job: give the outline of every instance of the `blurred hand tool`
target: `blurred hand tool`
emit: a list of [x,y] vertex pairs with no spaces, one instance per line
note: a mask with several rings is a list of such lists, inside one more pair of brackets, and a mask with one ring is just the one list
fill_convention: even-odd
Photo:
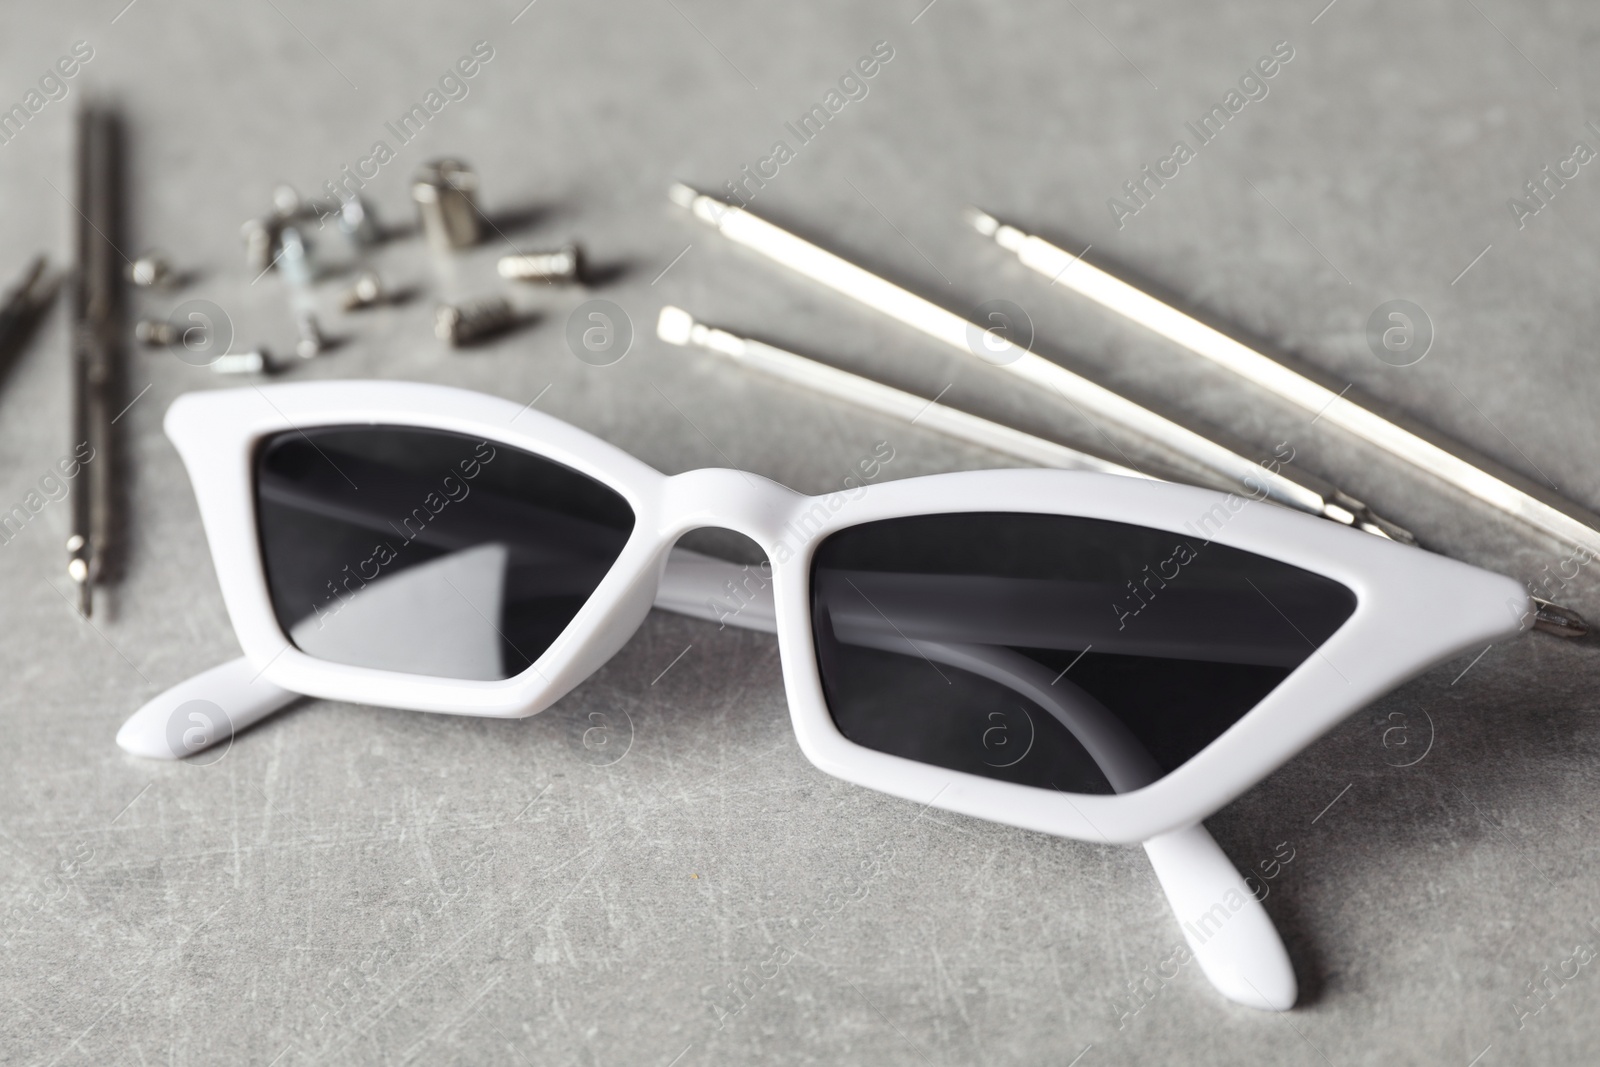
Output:
[[38,255],[29,265],[17,281],[0,296],[0,375],[4,374],[14,359],[18,356],[42,313],[53,300],[58,286],[46,276],[47,261],[44,255]]
[[73,281],[72,388],[72,446],[88,445],[93,450],[72,499],[68,573],[78,590],[79,609],[87,618],[93,611],[93,586],[106,581],[116,546],[114,478],[119,458],[114,447],[113,424],[122,413],[114,407],[121,384],[120,332],[116,327],[122,304],[123,256],[115,243],[120,230],[121,194],[119,126],[113,113],[88,105],[79,114],[76,168],[76,266]]

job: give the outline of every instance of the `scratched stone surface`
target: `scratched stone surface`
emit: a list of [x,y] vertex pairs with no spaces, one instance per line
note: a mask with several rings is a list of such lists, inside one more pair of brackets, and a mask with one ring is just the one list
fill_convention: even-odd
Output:
[[[246,269],[237,231],[285,180],[309,195],[350,168],[394,234],[373,262],[411,301],[363,315],[339,311],[337,279],[316,289],[334,351],[284,377],[401,379],[455,384],[538,405],[670,472],[732,464],[809,492],[831,492],[883,440],[895,449],[884,479],[1008,463],[924,429],[783,388],[652,335],[662,303],[1060,441],[1143,461],[1140,442],[734,247],[666,201],[667,183],[745,181],[754,208],[958,310],[1008,298],[1028,312],[1040,352],[1270,452],[1279,442],[1441,551],[1530,582],[1561,572],[1565,551],[1057,288],[966,229],[959,212],[973,202],[1127,275],[1592,507],[1600,506],[1600,387],[1593,358],[1600,221],[1595,9],[1575,3],[1309,1],[1196,5],[905,1],[728,8],[698,0],[203,5],[166,0],[11,5],[0,34],[0,105],[39,104],[0,147],[0,275],[44,249],[59,265],[72,247],[71,114],[92,93],[119,102],[128,126],[127,251],[160,246],[191,276],[180,290],[131,296],[136,313],[163,315],[190,298],[223,308],[238,343],[288,354],[295,340],[280,278]],[[237,654],[189,484],[159,424],[174,396],[224,383],[164,351],[129,351],[125,572],[89,625],[66,602],[67,501],[48,501],[0,551],[0,1062],[20,1064],[1136,1064],[1471,1064],[1592,1062],[1600,1040],[1597,645],[1532,636],[1440,664],[1351,718],[1207,823],[1241,870],[1261,871],[1303,989],[1299,1007],[1281,1017],[1230,1005],[1172,955],[1181,937],[1141,851],[1070,842],[919,808],[824,776],[795,746],[773,638],[656,612],[589,682],[531,720],[485,721],[307,700],[190,764],[126,756],[112,740],[126,714],[169,685]],[[0,385],[0,507],[23,500],[69,448],[65,317],[59,306]],[[435,295],[500,291],[495,257],[575,238],[601,271],[591,291],[516,289],[525,325],[482,349],[452,354],[431,337]],[[422,161],[453,153],[476,165],[493,231],[441,280],[413,229],[407,178]],[[636,335],[625,359],[604,368],[575,358],[564,339],[572,309],[593,296],[624,308]],[[1376,358],[1367,320],[1391,299],[1421,306],[1434,335],[1421,361]],[[890,57],[808,141],[789,129],[879,42]],[[1568,566],[1560,599],[1600,616],[1593,568]],[[1204,142],[1188,128],[1237,89],[1238,113]],[[389,128],[434,90],[439,108],[404,141]],[[439,82],[479,41],[488,58],[462,81]],[[93,55],[62,82],[47,77],[80,40]],[[1277,46],[1287,56],[1270,79],[1240,81]],[[753,546],[706,536],[702,545],[737,555]]]

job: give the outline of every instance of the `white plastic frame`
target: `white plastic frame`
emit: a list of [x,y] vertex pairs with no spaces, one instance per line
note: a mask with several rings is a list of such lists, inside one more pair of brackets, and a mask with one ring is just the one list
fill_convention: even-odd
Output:
[[[1276,769],[1337,722],[1394,686],[1450,656],[1524,630],[1532,604],[1522,586],[1510,578],[1276,507],[1190,487],[1077,472],[1016,470],[952,473],[866,486],[851,496],[807,497],[754,474],[709,468],[669,477],[578,428],[509,401],[445,386],[390,382],[328,382],[287,384],[189,394],[172,404],[165,426],[190,472],[227,607],[246,657],[266,681],[292,693],[417,710],[515,718],[541,711],[577,685],[626,642],[654,604],[669,550],[681,534],[700,527],[723,527],[749,536],[768,552],[786,691],[799,746],[815,766],[840,778],[924,804],[1028,829],[1094,841],[1137,843],[1198,823]],[[807,582],[814,545],[837,529],[886,517],[968,511],[1032,512],[1109,519],[1213,541],[1314,571],[1348,586],[1358,601],[1352,617],[1257,706],[1187,763],[1144,788],[1111,796],[1071,796],[926,765],[855,745],[838,732],[824,703],[812,640]],[[253,502],[253,457],[259,440],[285,430],[360,424],[408,425],[454,431],[542,455],[611,486],[632,506],[637,524],[612,569],[566,630],[526,672],[504,681],[449,680],[339,664],[311,658],[288,642],[272,611],[260,556]]]

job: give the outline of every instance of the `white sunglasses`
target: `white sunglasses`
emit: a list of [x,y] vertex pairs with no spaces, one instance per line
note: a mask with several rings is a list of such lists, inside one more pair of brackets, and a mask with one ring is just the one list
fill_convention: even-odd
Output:
[[[582,682],[628,640],[653,607],[776,633],[798,746],[824,772],[921,804],[1072,839],[1144,844],[1196,960],[1224,996],[1250,1006],[1285,1011],[1298,997],[1294,971],[1271,919],[1201,823],[1354,711],[1437,662],[1531,627],[1538,607],[1516,580],[1240,496],[1110,475],[1044,470],[993,470],[918,477],[812,498],[750,473],[712,468],[668,476],[569,424],[505,400],[437,385],[333,381],[208,392],[179,397],[164,423],[190,474],[242,658],[198,675],[148,702],[118,732],[120,746],[142,756],[177,759],[220,741],[300,696],[496,718],[537,714]],[[682,534],[706,526],[734,530],[759,543],[771,563],[758,571],[673,547]]]

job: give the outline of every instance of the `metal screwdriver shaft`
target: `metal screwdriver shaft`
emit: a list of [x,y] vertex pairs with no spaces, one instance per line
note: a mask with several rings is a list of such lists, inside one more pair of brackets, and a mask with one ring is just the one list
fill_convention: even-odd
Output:
[[657,336],[670,344],[698,347],[724,356],[771,376],[884,415],[902,418],[936,432],[1047,468],[1085,471],[1148,479],[1143,473],[976,416],[756,340],[748,339],[696,322],[686,311],[668,305],[659,312]]
[[113,523],[115,458],[112,449],[114,392],[118,383],[116,317],[120,310],[121,281],[120,254],[114,242],[118,231],[120,200],[117,122],[108,111],[87,106],[79,116],[75,190],[77,215],[76,268],[73,281],[72,388],[72,446],[90,448],[82,485],[72,496],[68,573],[77,588],[79,609],[86,617],[93,612],[92,586],[105,578],[114,539]]
[[1484,469],[1459,446],[1440,440],[1429,440],[1386,419],[1345,397],[1054,245],[973,208],[966,217],[976,230],[1017,255],[1023,264],[1067,288],[1216,363],[1442,481],[1552,537],[1571,544],[1593,555],[1600,555],[1600,518],[1569,502],[1531,486],[1519,486]]

